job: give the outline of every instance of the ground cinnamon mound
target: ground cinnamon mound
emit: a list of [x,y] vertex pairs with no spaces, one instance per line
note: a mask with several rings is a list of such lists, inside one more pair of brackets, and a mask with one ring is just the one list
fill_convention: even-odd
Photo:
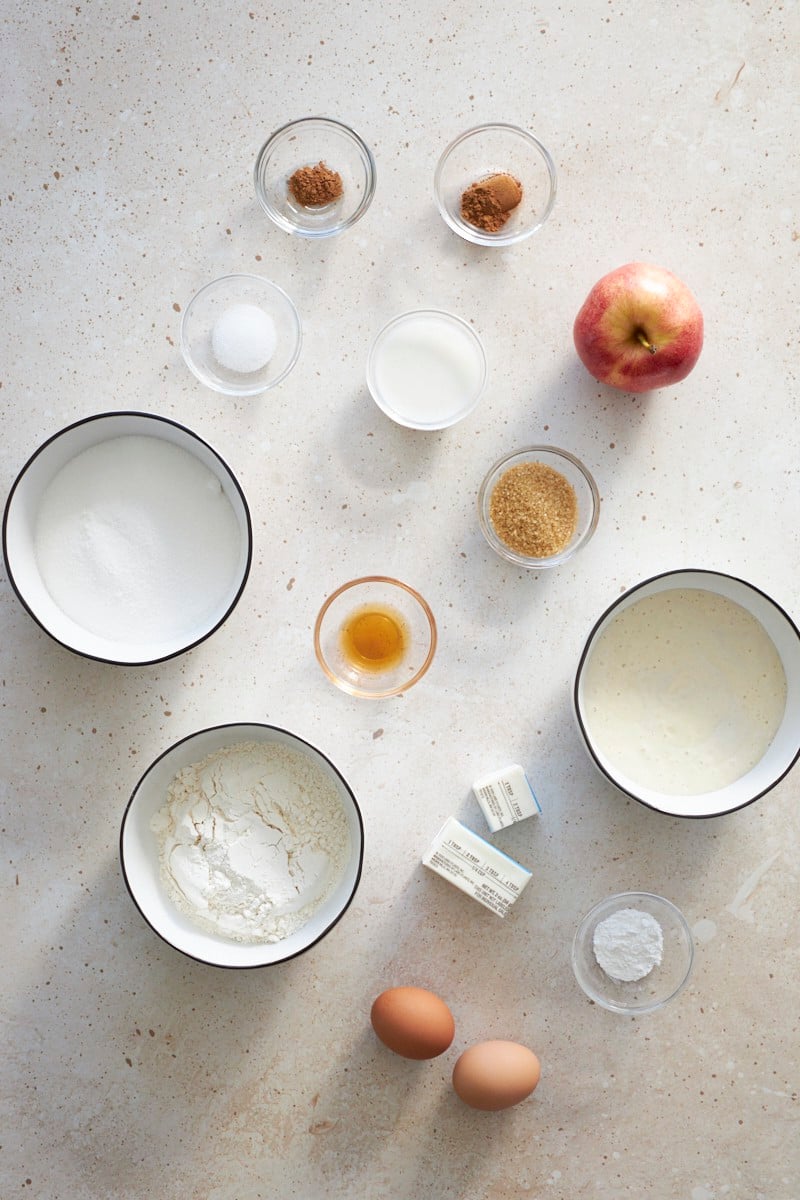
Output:
[[464,221],[487,232],[497,232],[505,225],[514,209],[518,206],[522,198],[522,186],[519,180],[507,173],[500,172],[471,184],[463,193],[461,199],[461,216]]
[[489,506],[489,516],[497,537],[515,553],[529,557],[546,558],[559,553],[569,544],[577,524],[578,504],[575,490],[565,476],[546,464],[533,461],[518,464],[507,469],[500,477],[491,494]]
[[343,186],[340,174],[331,169],[321,160],[318,164],[299,168],[291,175],[288,181],[289,189],[296,202],[305,207],[321,206],[333,202],[343,194]]

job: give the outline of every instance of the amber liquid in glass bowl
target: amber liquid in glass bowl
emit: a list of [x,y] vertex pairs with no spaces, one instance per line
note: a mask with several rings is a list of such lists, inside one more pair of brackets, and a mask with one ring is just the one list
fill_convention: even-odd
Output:
[[388,606],[378,605],[366,605],[355,610],[345,619],[340,632],[340,645],[342,653],[348,662],[359,669],[378,672],[393,668],[401,662],[409,647],[409,631],[401,614]]

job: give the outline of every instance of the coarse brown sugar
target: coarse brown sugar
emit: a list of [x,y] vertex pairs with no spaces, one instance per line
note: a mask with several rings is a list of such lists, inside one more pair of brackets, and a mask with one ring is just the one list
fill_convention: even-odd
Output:
[[546,558],[558,554],[569,544],[577,525],[578,503],[574,488],[562,473],[539,461],[531,461],[510,466],[500,477],[491,494],[489,504],[489,516],[496,535],[510,550],[527,557]]
[[297,203],[305,207],[315,207],[325,205],[339,198],[343,193],[343,186],[340,174],[327,166],[321,160],[318,164],[300,167],[289,177],[288,186],[291,193]]

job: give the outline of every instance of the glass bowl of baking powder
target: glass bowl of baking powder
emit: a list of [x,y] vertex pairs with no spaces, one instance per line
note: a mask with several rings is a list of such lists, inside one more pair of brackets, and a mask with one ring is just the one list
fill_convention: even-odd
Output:
[[256,968],[283,962],[306,951],[327,935],[350,906],[361,876],[364,847],[363,823],[356,797],[336,767],[322,751],[289,730],[259,723],[234,723],[201,730],[172,745],[151,764],[134,789],[124,814],[120,836],[120,856],[125,883],[138,910],[157,935],[176,950],[199,962],[226,968]]
[[661,1008],[677,996],[687,983],[692,967],[694,952],[693,938],[685,917],[670,900],[648,892],[631,891],[610,896],[597,904],[586,914],[577,929],[572,946],[572,965],[577,981],[590,1000],[613,1012],[631,1015],[647,1014]]

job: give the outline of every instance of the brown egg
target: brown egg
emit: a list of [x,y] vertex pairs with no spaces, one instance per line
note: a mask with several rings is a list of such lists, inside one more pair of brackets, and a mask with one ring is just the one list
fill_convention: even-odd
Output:
[[417,1060],[430,1059],[443,1053],[452,1043],[455,1032],[454,1019],[447,1005],[434,993],[418,987],[406,986],[389,989],[378,996],[371,1008],[371,1022],[377,1036],[389,1049],[404,1057]]
[[479,1110],[496,1111],[513,1106],[528,1097],[535,1090],[540,1078],[540,1064],[536,1055],[527,1047],[506,1040],[492,1040],[473,1045],[461,1054],[454,1067],[452,1082],[457,1095],[467,1104]]

